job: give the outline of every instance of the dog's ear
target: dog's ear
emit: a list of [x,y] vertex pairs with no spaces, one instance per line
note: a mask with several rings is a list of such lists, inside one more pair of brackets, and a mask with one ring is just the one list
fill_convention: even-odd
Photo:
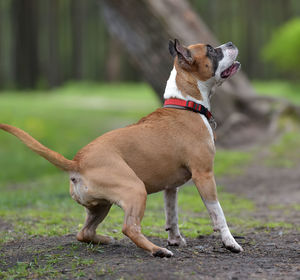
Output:
[[174,44],[171,40],[169,43],[169,49],[172,56],[175,57],[177,54],[178,60],[178,62],[181,67],[187,70],[189,70],[193,63],[194,63],[194,59],[189,49],[179,44],[181,43],[176,39],[174,39]]
[[175,43],[171,40],[169,40],[169,51],[173,58],[174,57],[177,55],[177,53],[175,49]]

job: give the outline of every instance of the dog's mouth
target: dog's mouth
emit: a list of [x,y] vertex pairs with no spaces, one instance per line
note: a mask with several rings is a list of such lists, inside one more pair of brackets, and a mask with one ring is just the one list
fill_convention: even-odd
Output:
[[236,73],[239,69],[241,64],[239,63],[241,62],[235,61],[232,65],[223,71],[221,73],[221,78],[225,79],[228,78]]

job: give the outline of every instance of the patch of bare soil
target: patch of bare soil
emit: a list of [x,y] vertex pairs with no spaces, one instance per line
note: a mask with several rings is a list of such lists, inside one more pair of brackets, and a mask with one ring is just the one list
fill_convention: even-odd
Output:
[[5,231],[12,230],[13,228],[13,226],[5,221],[1,219],[0,220],[0,232],[3,231],[3,232]]
[[[183,248],[174,247],[170,249],[174,252],[174,257],[169,259],[154,258],[135,246],[127,238],[111,245],[97,246],[92,249],[88,245],[76,243],[74,234],[61,237],[43,238],[36,238],[7,243],[2,249],[2,260],[0,268],[5,271],[13,266],[18,262],[34,263],[38,259],[39,267],[46,266],[49,261],[49,255],[59,256],[63,259],[52,265],[53,269],[59,272],[59,279],[74,279],[78,271],[82,272],[82,279],[130,279],[300,279],[299,252],[300,248],[298,235],[294,233],[289,233],[282,236],[275,232],[269,233],[251,233],[239,240],[243,245],[245,252],[238,254],[234,254],[223,248],[219,238],[214,236],[204,236],[188,241],[188,246]],[[71,265],[79,259],[93,259],[94,263],[88,266],[80,265],[75,267]],[[156,244],[164,246],[167,241],[156,238],[151,238]],[[45,274],[37,279],[50,279],[52,274]]]
[[292,167],[294,168],[270,167],[264,166],[257,161],[246,168],[244,173],[240,176],[229,176],[218,179],[218,183],[225,186],[226,190],[232,192],[245,196],[255,201],[259,205],[269,205],[280,204],[284,205],[295,204],[300,204],[300,166]]
[[248,198],[255,202],[256,206],[256,210],[253,214],[253,218],[259,218],[266,221],[281,222],[289,223],[300,226],[300,213],[299,209],[300,201],[300,164],[292,168],[272,167],[263,165],[263,158],[254,162],[246,168],[244,173],[239,176],[226,176],[217,180],[218,185],[224,186],[225,190]]

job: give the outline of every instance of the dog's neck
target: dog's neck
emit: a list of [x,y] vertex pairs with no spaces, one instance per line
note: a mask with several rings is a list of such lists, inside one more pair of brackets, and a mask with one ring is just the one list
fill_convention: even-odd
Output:
[[178,74],[176,69],[174,65],[174,67],[172,70],[165,89],[164,95],[164,99],[175,98],[186,100],[190,100],[198,103],[204,106],[209,110],[211,110],[210,102],[210,98],[212,94],[215,83],[214,78],[212,78],[206,81],[201,81],[195,78],[196,80],[196,85],[194,85],[198,88],[199,92],[199,97],[195,98],[195,97],[190,96],[188,92],[182,92],[179,88],[177,84],[176,77]]

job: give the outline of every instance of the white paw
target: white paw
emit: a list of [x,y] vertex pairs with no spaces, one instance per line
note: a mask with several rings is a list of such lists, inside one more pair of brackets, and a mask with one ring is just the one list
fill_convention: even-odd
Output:
[[222,236],[222,240],[225,247],[232,252],[237,253],[244,251],[243,249],[235,240],[231,235],[226,235],[228,236]]
[[168,238],[168,245],[171,246],[186,246],[186,240],[180,235],[178,236],[177,236],[173,238]]

